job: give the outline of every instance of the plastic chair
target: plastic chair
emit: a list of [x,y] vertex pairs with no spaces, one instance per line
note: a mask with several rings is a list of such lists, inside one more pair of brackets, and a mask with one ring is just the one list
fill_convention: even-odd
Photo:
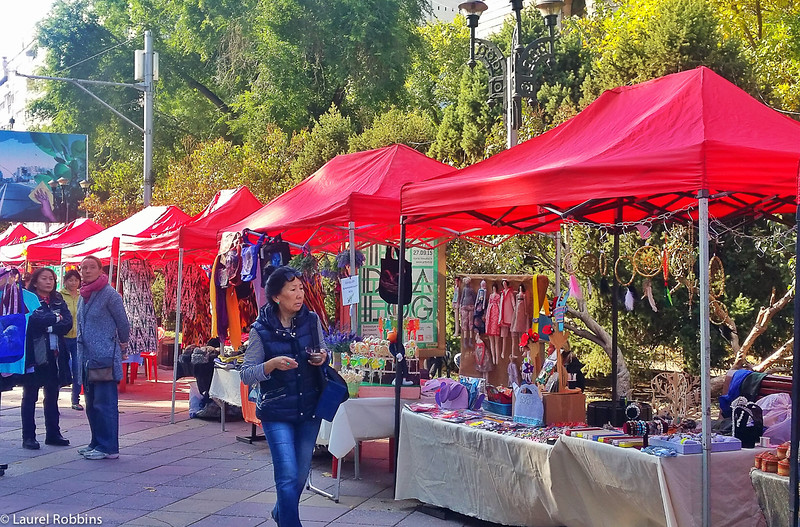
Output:
[[146,370],[146,375],[148,380],[153,380],[158,381],[157,372],[158,367],[157,362],[157,352],[145,352],[140,354],[143,359]]

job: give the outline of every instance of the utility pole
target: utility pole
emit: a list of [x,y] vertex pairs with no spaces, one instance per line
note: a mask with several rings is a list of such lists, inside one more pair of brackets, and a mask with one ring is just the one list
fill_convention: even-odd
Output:
[[[31,79],[68,82],[81,89],[124,121],[143,134],[144,151],[143,174],[144,183],[143,202],[145,207],[149,206],[152,198],[153,180],[153,171],[152,167],[153,155],[154,93],[154,84],[158,79],[158,54],[153,52],[153,43],[151,31],[147,29],[144,34],[144,51],[137,51],[134,62],[135,80],[143,81],[134,84],[71,78],[30,75],[14,72],[18,76]],[[144,101],[144,109],[143,126],[136,124],[119,111],[84,86],[91,85],[115,86],[135,89],[143,93]]]
[[144,34],[144,128],[143,132],[144,154],[144,187],[143,198],[144,206],[148,207],[151,201],[153,189],[153,182],[154,180],[152,168],[153,152],[153,132],[154,84],[154,56],[152,35],[150,30],[146,30]]

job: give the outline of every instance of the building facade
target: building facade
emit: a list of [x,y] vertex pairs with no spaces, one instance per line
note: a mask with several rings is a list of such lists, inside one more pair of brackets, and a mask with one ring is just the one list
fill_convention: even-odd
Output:
[[16,70],[22,73],[33,73],[43,65],[45,52],[37,47],[33,39],[29,44],[23,47],[16,55],[9,57],[2,57],[2,70],[0,74],[0,129],[13,130],[28,130],[35,126],[44,123],[34,121],[26,112],[26,108],[29,102],[39,97],[43,94],[36,90],[36,83],[32,80],[14,75]]

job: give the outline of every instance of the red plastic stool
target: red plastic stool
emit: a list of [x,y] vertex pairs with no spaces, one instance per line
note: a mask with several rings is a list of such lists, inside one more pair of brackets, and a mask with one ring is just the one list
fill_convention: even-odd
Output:
[[141,353],[141,356],[144,360],[144,362],[146,369],[147,380],[153,380],[158,381],[157,372],[158,367],[157,362],[157,354],[154,352],[144,352],[146,353]]

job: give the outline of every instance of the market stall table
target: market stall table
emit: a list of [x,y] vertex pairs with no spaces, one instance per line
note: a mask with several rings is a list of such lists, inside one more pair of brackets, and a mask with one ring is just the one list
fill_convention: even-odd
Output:
[[340,406],[330,426],[323,421],[317,443],[327,443],[329,452],[333,455],[336,466],[336,488],[333,494],[326,493],[308,485],[311,489],[338,502],[341,482],[341,466],[342,460],[351,450],[356,449],[355,458],[355,475],[359,478],[359,458],[358,441],[390,438],[394,437],[394,398],[357,398],[349,399]]
[[[399,449],[396,499],[412,498],[481,519],[509,525],[591,527],[634,525],[638,527],[688,527],[701,524],[700,454],[660,458],[629,449],[563,436],[551,447],[531,441],[502,435],[418,415],[406,409],[402,415]],[[764,526],[765,522],[749,481],[749,468],[758,449],[711,453],[711,486],[712,526]]]
[[790,525],[791,515],[789,505],[789,477],[771,473],[764,472],[753,468],[750,473],[750,477],[758,499],[761,508],[766,518],[766,523],[768,527],[787,527]]
[[213,375],[209,392],[209,396],[220,403],[221,411],[221,423],[222,431],[225,432],[225,424],[226,404],[231,404],[235,406],[241,407],[242,403],[240,389],[241,380],[239,371],[234,369],[227,369],[214,366]]
[[[466,515],[506,525],[524,525],[540,527],[555,527],[563,524],[555,519],[558,505],[551,488],[550,466],[547,462],[551,446],[430,418],[404,409],[402,415],[399,439],[395,499],[417,499],[425,503],[447,508]],[[573,494],[562,498],[575,502],[581,498]]]

